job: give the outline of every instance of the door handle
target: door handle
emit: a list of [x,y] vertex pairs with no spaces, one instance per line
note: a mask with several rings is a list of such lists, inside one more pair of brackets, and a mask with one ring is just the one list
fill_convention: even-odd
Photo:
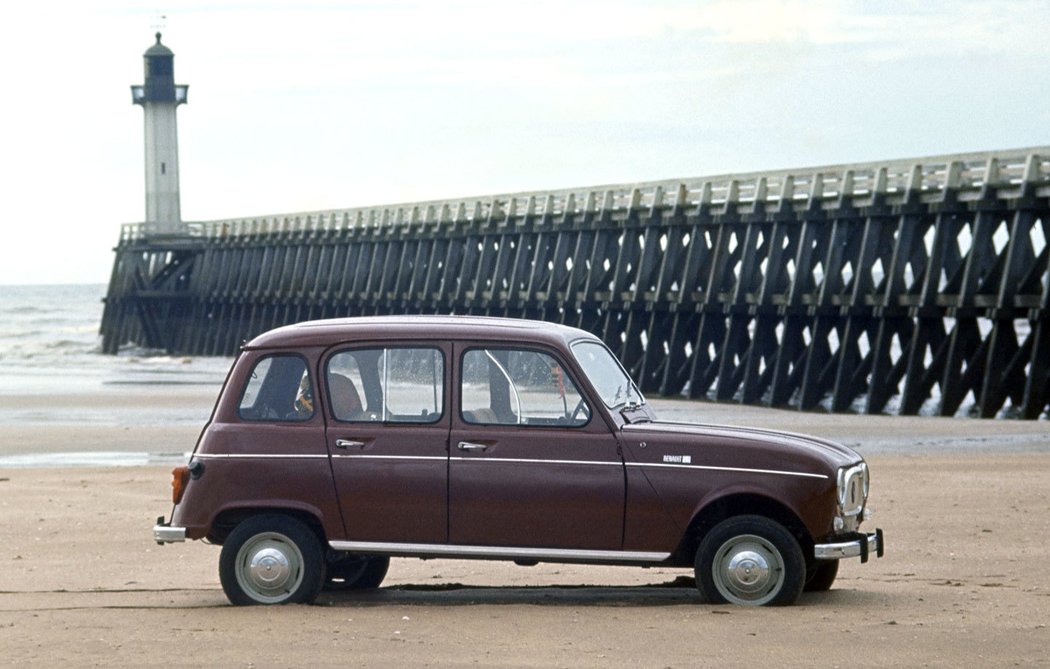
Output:
[[337,439],[335,443],[336,447],[341,449],[356,448],[364,448],[366,444],[364,442],[352,440],[342,439]]
[[477,443],[462,441],[457,444],[457,449],[464,451],[484,451],[489,447],[486,445]]

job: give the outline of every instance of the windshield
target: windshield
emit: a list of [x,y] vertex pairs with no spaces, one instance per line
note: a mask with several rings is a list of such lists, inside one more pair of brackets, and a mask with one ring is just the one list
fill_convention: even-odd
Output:
[[572,345],[573,354],[606,406],[611,409],[626,406],[644,404],[644,399],[633,382],[610,351],[600,343],[592,341],[578,341]]

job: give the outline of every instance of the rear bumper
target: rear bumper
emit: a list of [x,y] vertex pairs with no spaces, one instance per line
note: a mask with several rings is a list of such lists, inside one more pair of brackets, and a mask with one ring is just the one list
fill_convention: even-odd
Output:
[[182,527],[176,527],[164,522],[164,517],[162,516],[157,518],[156,523],[153,528],[153,533],[155,541],[159,544],[182,542],[186,540],[186,528]]
[[814,558],[821,560],[834,560],[847,558],[860,557],[862,563],[867,562],[872,552],[877,557],[882,557],[884,553],[884,537],[881,529],[876,529],[875,533],[867,534],[859,533],[843,536],[840,541],[818,544],[814,545]]

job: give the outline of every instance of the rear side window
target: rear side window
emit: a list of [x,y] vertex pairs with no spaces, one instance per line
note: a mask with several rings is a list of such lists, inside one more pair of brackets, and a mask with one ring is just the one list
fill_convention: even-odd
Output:
[[286,354],[266,356],[257,361],[242,392],[238,413],[241,419],[252,421],[304,421],[312,417],[314,413],[312,384],[305,360],[299,356]]
[[342,351],[332,356],[327,367],[326,380],[332,416],[337,420],[347,422],[423,423],[432,423],[440,420],[444,410],[444,358],[440,350],[427,347],[385,347]]

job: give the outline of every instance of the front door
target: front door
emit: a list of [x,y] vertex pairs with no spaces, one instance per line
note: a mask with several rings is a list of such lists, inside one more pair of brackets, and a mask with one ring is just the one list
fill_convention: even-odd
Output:
[[449,542],[457,545],[595,550],[620,550],[622,546],[626,474],[616,438],[583,398],[565,368],[550,352],[488,345],[463,346],[456,377],[458,409],[452,423],[449,468]]
[[449,423],[446,373],[451,347],[429,344],[377,344],[337,349],[327,357],[323,371],[328,422],[326,437],[348,541],[391,543],[443,543],[447,541],[447,480]]

